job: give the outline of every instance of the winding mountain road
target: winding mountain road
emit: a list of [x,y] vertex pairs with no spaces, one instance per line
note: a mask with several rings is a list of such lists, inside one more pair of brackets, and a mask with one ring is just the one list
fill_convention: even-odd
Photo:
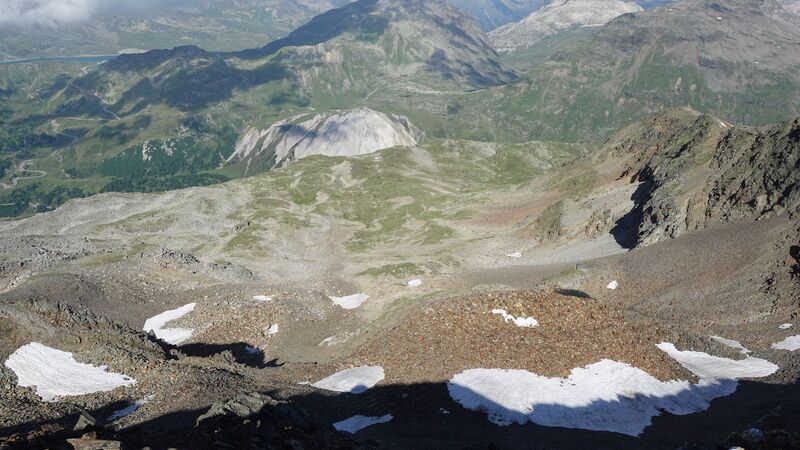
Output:
[[4,189],[11,189],[15,188],[19,181],[22,180],[36,179],[45,177],[48,173],[45,171],[33,169],[28,169],[27,166],[31,163],[37,159],[29,159],[21,162],[17,167],[15,171],[16,174],[29,173],[36,175],[22,176],[17,176],[12,179],[10,183],[0,183]]

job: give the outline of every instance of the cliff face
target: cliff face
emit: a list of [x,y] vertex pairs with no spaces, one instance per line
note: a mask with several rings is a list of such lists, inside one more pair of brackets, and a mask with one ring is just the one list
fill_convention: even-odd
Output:
[[763,219],[788,213],[796,213],[800,207],[800,120],[794,119],[778,125],[760,128],[732,126],[712,116],[685,110],[675,110],[656,116],[629,128],[609,140],[608,145],[612,152],[632,155],[626,164],[623,176],[643,183],[635,197],[636,206],[627,218],[630,244],[635,247],[650,244],[665,238],[673,238],[687,230],[703,228],[710,223],[740,219]]

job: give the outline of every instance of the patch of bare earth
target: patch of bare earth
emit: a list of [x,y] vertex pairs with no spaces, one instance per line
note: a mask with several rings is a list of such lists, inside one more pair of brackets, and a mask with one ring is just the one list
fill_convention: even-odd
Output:
[[[618,309],[594,299],[568,296],[551,291],[513,291],[479,294],[457,299],[445,300],[422,308],[360,349],[353,357],[360,363],[384,366],[387,383],[441,382],[466,369],[486,368],[522,369],[546,376],[567,376],[573,368],[585,366],[606,359],[624,362],[641,369],[662,380],[691,379],[691,375],[655,346],[671,335],[668,331],[652,323],[628,323]],[[492,313],[492,309],[504,309],[514,317],[532,317],[538,321],[538,326],[530,328],[520,327],[498,315]]]

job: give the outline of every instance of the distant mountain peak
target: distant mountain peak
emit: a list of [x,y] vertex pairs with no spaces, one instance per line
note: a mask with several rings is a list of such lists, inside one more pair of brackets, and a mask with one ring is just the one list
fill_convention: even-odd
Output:
[[388,72],[401,72],[406,75],[424,69],[445,79],[465,86],[488,85],[498,85],[512,80],[517,76],[501,62],[486,36],[473,19],[449,4],[432,0],[359,0],[343,7],[331,10],[316,17],[284,38],[272,42],[261,48],[232,53],[231,56],[243,59],[256,59],[268,57],[288,47],[299,47],[324,45],[356,48],[383,53],[384,66],[404,69]]
[[509,24],[492,31],[490,35],[496,48],[501,51],[507,51],[528,47],[547,36],[572,28],[603,25],[623,14],[643,11],[643,8],[633,1],[615,0],[554,0],[542,8],[534,12],[519,22]]

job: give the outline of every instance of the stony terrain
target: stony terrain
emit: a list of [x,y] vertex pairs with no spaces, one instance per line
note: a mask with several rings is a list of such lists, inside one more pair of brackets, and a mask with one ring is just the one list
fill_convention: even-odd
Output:
[[[800,448],[800,99],[800,29],[789,0],[697,0],[624,2],[508,0],[360,0],[353,3],[237,0],[176,6],[187,14],[116,23],[157,39],[224,36],[242,44],[203,49],[195,44],[120,56],[106,62],[44,61],[0,66],[0,175],[8,186],[1,194],[0,257],[0,448],[544,448],[766,449]],[[532,14],[493,33],[506,51],[499,54],[484,30]],[[280,31],[278,39],[251,42],[244,37]]]
[[[3,292],[0,296],[0,360],[33,341],[74,355],[78,362],[103,366],[137,380],[132,386],[45,403],[6,366],[0,367],[2,445],[66,446],[69,438],[91,446],[102,440],[132,445],[202,447],[214,435],[220,446],[292,441],[310,447],[407,447],[411,435],[426,449],[471,442],[511,449],[534,437],[545,446],[674,448],[689,442],[701,446],[748,441],[743,431],[756,426],[778,442],[796,442],[798,354],[772,345],[796,333],[799,261],[796,186],[788,170],[797,156],[796,121],[755,130],[687,110],[673,110],[621,131],[588,157],[585,148],[532,143],[512,147],[447,141],[353,157],[309,157],[265,174],[219,186],[145,195],[112,194],[72,201],[54,212],[3,223]],[[702,378],[658,347],[662,342],[725,359],[731,364],[759,361],[777,368],[771,375],[741,380],[736,392],[715,400],[708,409],[689,415],[658,414],[639,437],[616,433],[553,428],[532,424],[497,427],[484,414],[464,408],[447,394],[452,376],[474,368],[520,369],[544,377],[566,377],[574,370],[608,359],[638,368],[661,382],[703,383]],[[363,394],[335,393],[308,386],[338,371],[378,365],[384,376]],[[193,310],[165,326],[190,330],[190,339],[171,345],[140,329],[150,317],[191,304]],[[671,213],[632,221],[653,204],[683,205],[682,195],[704,205],[692,226],[675,227]],[[356,415],[394,418],[351,435],[335,431],[330,425]],[[353,310],[340,307],[330,299],[364,292],[369,297]],[[775,181],[784,195],[751,201]],[[669,187],[670,180],[693,180],[699,187],[675,191]],[[742,160],[766,161],[748,165],[747,184],[740,183]],[[369,174],[405,182],[390,189]],[[735,340],[750,352],[746,356],[718,337]],[[91,416],[72,432],[82,410]],[[110,418],[133,404],[128,416]],[[647,231],[678,229],[674,234]]]

